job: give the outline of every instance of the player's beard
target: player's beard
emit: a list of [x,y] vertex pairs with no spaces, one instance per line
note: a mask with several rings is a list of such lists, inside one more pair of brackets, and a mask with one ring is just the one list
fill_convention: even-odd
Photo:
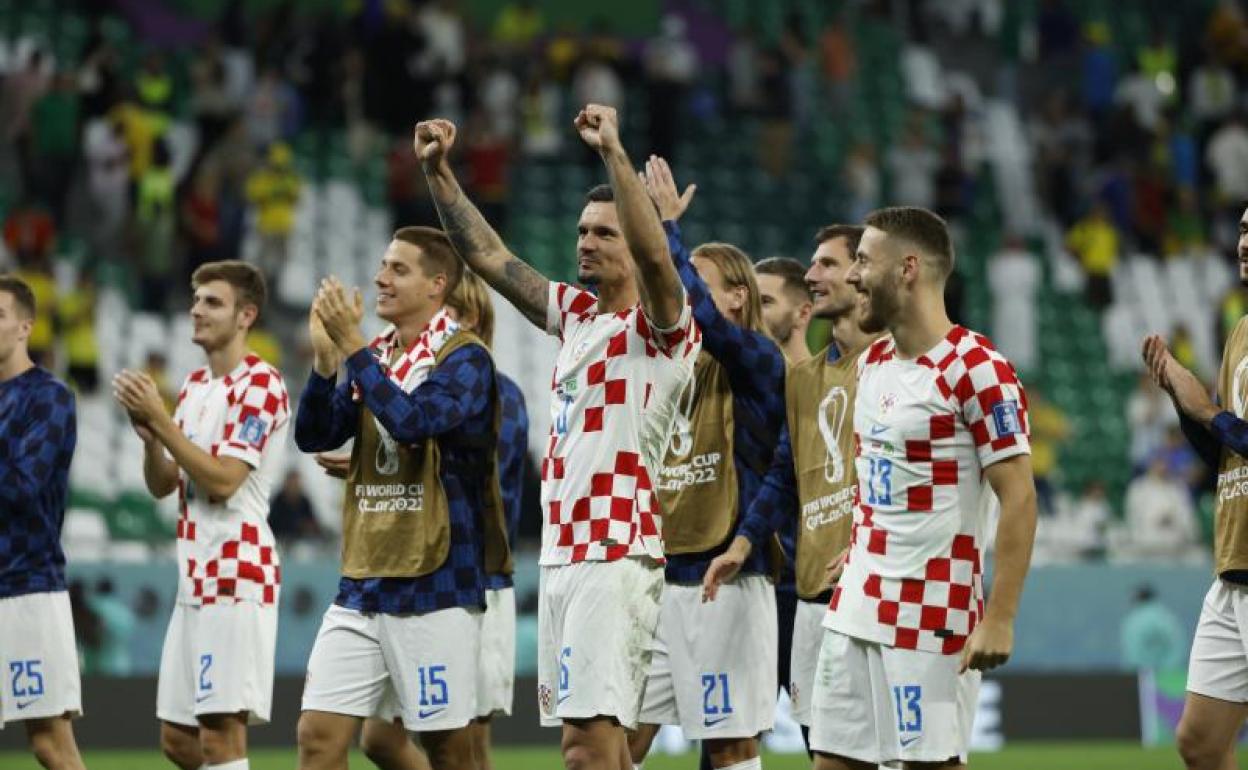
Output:
[[891,321],[895,318],[900,306],[898,287],[895,282],[890,282],[886,279],[876,286],[868,289],[866,305],[862,313],[859,325],[863,331],[872,334],[880,333],[887,330]]
[[781,345],[787,344],[792,336],[795,324],[792,318],[785,318],[776,325],[775,329],[771,330],[773,339]]

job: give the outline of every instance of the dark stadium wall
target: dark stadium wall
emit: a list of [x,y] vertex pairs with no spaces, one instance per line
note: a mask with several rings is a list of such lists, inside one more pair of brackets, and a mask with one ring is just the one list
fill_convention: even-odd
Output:
[[[1081,739],[1135,741],[1141,738],[1139,687],[1135,674],[1007,675],[987,677],[985,689],[995,693],[987,704],[982,697],[975,731],[990,736],[995,746],[1019,741],[1047,741]],[[85,717],[74,724],[79,744],[86,749],[157,747],[158,731],[155,715],[156,681],[154,677],[116,679],[92,677],[83,680]],[[558,734],[554,730],[539,728],[535,679],[523,676],[517,679],[514,715],[495,720],[492,731],[498,745],[555,744]],[[303,684],[303,677],[279,677],[275,684],[271,724],[250,729],[248,742],[255,746],[293,746]],[[25,732],[14,722],[0,732],[0,751],[22,749],[25,744]]]
[[[588,31],[593,23],[601,20],[606,22],[609,31],[628,37],[647,37],[655,33],[664,4],[658,0],[555,0],[539,0],[535,3],[540,9],[546,22],[548,31],[554,31],[564,25],[571,25],[573,29]],[[487,28],[497,16],[500,10],[515,0],[469,0],[465,5],[473,19],[480,25]]]

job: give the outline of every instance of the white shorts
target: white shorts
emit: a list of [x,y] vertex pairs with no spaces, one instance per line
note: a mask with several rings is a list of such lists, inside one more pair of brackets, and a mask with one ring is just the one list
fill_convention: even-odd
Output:
[[665,585],[640,714],[640,723],[680,725],[687,739],[748,738],[773,728],[777,692],[777,611],[773,585],[762,575],[746,575],[722,586],[715,601],[703,603],[700,585],[671,584]]
[[0,728],[8,721],[20,721],[82,714],[80,677],[74,627],[68,592],[58,591],[36,593],[0,599]]
[[1215,579],[1204,600],[1190,655],[1186,691],[1216,699],[1238,703],[1248,703],[1248,633],[1248,587]]
[[482,612],[458,607],[421,614],[393,615],[361,612],[332,604],[325,614],[310,656],[301,707],[303,711],[318,711],[364,718],[375,716],[389,721],[399,715],[406,729],[416,732],[453,730],[466,726],[476,715],[477,687],[477,665]]
[[247,712],[249,725],[269,722],[271,709],[278,614],[276,606],[243,601],[232,604],[193,605],[176,603],[170,619],[162,651],[157,692],[157,718],[171,723],[196,726],[200,715]]
[[651,559],[630,557],[611,562],[584,562],[541,569],[539,592],[538,698],[543,726],[559,726],[564,719],[585,719],[601,716],[612,717],[629,730],[636,727],[664,581],[663,567]]
[[487,717],[497,714],[511,715],[514,688],[516,627],[515,598],[514,588],[491,589],[486,591],[486,609],[482,617],[482,629],[477,671],[477,717]]
[[822,623],[827,613],[827,605],[821,602],[813,602],[798,598],[796,605],[791,653],[789,690],[793,720],[804,726],[811,727],[811,701],[814,690],[815,676],[824,634]]
[[817,666],[812,702],[811,748],[815,751],[872,763],[896,766],[903,762],[942,762],[955,757],[966,763],[980,679],[979,671],[959,675],[960,656],[887,647],[826,629]]

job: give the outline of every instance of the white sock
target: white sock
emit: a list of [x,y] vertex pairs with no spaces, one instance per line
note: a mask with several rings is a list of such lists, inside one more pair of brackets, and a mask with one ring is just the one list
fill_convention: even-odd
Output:
[[249,761],[246,757],[242,759],[236,760],[220,764],[215,764],[211,765],[207,764],[203,765],[204,770],[250,770]]
[[762,770],[761,755],[720,769],[721,770]]

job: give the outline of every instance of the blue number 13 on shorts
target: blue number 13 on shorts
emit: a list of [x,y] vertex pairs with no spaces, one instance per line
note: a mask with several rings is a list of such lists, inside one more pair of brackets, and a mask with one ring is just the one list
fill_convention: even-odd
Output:
[[922,733],[921,686],[917,685],[893,686],[893,692],[896,706],[898,721],[898,732],[903,733]]

